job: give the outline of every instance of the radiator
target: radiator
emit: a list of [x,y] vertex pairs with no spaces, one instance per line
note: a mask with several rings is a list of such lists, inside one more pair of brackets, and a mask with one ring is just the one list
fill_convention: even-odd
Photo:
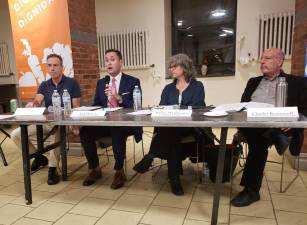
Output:
[[2,42],[1,44],[0,42],[0,76],[6,76],[10,75],[11,72],[10,65],[8,50],[8,47],[6,43]]
[[260,58],[263,51],[268,48],[278,48],[282,49],[285,54],[285,59],[290,59],[292,54],[292,45],[294,26],[295,13],[292,11],[287,12],[283,12],[275,13],[260,15],[259,22],[259,38],[258,57]]
[[149,62],[148,39],[149,32],[144,29],[136,29],[130,30],[117,32],[103,33],[97,33],[98,49],[99,66],[101,70],[105,67],[104,60],[104,55],[106,50],[111,49],[117,49],[121,51],[123,56],[123,65],[124,69],[140,69],[145,68],[149,66]]

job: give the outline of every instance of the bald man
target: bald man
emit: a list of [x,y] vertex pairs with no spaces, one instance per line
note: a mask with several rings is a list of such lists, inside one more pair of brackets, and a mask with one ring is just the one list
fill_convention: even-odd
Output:
[[[275,145],[276,150],[282,155],[289,145],[290,152],[294,155],[299,155],[303,142],[304,137],[303,133],[303,129],[279,129],[257,128],[246,128],[240,130],[246,138],[249,147],[249,151],[246,162],[240,185],[245,188],[231,201],[232,206],[241,207],[246,206],[261,199],[259,193],[261,186],[264,169],[268,154],[268,149],[271,145]],[[284,54],[280,49],[274,48],[270,48],[263,52],[260,62],[260,67],[262,74],[264,75],[252,78],[248,82],[240,102],[248,102],[250,101],[275,104],[275,97],[276,85],[278,81],[278,77],[285,77],[288,84],[287,106],[297,106],[299,112],[307,117],[307,82],[305,78],[286,74],[282,71],[282,67],[284,59]],[[292,136],[291,142],[289,141],[288,136]]]

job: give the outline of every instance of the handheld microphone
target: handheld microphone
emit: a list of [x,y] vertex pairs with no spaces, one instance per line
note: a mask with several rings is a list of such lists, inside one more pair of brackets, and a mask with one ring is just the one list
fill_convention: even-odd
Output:
[[[105,77],[105,86],[108,87],[110,81],[110,77],[111,76],[107,75]],[[109,105],[109,106],[114,107],[110,101],[108,96],[107,98],[107,101]]]
[[105,84],[108,85],[110,81],[110,77],[111,76],[107,75],[105,77]]

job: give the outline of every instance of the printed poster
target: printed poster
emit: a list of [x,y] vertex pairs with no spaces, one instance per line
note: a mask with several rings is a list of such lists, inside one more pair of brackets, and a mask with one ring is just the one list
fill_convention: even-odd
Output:
[[70,77],[74,76],[72,55],[71,46],[71,41],[69,25],[69,18],[67,0],[8,0],[12,27],[17,68],[17,73],[20,96],[22,100],[26,100],[33,99],[36,93],[38,86],[44,81],[50,78],[46,71],[46,57],[52,53],[60,54],[63,59],[64,75]]

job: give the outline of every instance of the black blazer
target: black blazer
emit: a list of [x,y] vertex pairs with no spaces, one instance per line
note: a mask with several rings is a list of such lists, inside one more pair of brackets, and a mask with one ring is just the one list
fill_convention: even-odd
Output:
[[[133,108],[133,90],[136,85],[141,89],[140,85],[140,81],[139,79],[129,75],[122,73],[122,75],[118,92],[119,95],[121,95],[123,102],[119,104],[120,107],[127,108]],[[97,81],[96,90],[94,99],[93,106],[100,106],[104,108],[106,108],[108,104],[108,98],[105,94],[106,83],[105,82],[105,77]],[[141,127],[134,127],[134,136],[136,141],[138,142],[142,139],[142,135],[143,131]]]
[[[287,106],[297,106],[299,112],[305,116],[307,116],[307,79],[303,77],[286,74],[283,72],[278,76],[286,77],[286,81],[288,84],[288,89]],[[293,129],[292,138],[290,145],[290,150],[293,155],[298,155],[301,149],[303,143],[304,137],[304,132],[303,134],[304,129]],[[260,76],[249,79],[249,80],[243,94],[241,98],[241,102],[247,102],[251,101],[251,97],[254,92],[258,86],[263,77],[264,76]]]
[[[133,108],[133,90],[136,85],[141,89],[139,79],[136,78],[132,76],[122,73],[122,75],[118,92],[119,95],[121,95],[123,102],[118,106],[125,108]],[[93,106],[101,106],[105,108],[106,108],[108,104],[108,98],[105,94],[106,83],[105,82],[105,77],[97,81],[96,89]]]

